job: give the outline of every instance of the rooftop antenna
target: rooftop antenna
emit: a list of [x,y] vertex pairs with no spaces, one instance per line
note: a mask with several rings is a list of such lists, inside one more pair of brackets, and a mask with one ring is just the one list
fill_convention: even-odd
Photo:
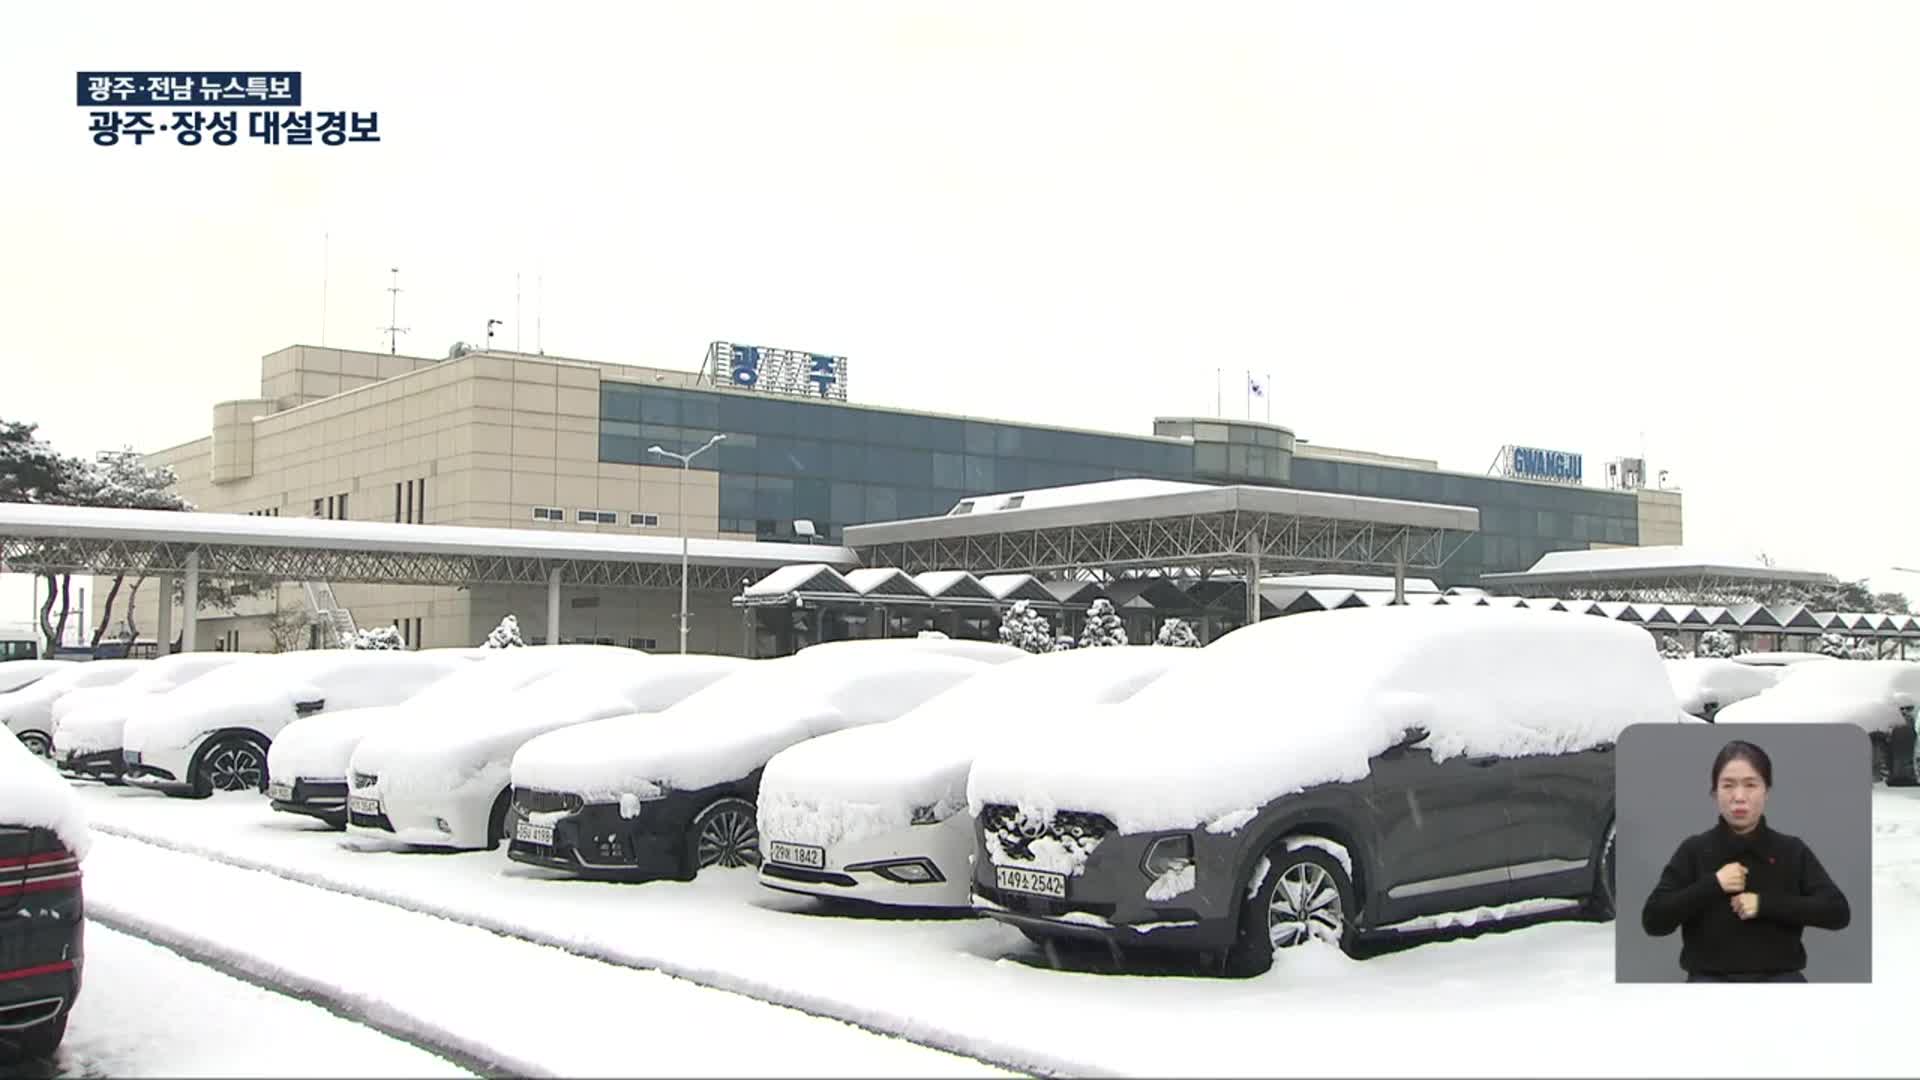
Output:
[[409,332],[408,328],[397,327],[397,296],[401,290],[397,284],[398,268],[391,268],[392,283],[387,290],[391,295],[390,325],[380,329],[389,334],[390,340],[390,354],[397,355],[397,334]]

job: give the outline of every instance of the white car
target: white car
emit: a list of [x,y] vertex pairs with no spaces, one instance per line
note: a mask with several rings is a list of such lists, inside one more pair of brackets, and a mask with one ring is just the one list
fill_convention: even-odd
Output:
[[1775,687],[1792,668],[1785,666],[1752,665],[1719,658],[1677,658],[1665,660],[1665,667],[1676,697],[1686,714],[1711,722],[1723,708]]
[[[132,677],[151,661],[116,659],[91,661],[72,664],[67,669],[53,672],[17,690],[0,696],[0,721],[27,749],[43,757],[52,752],[53,706],[64,694],[81,689],[110,686]],[[10,665],[26,661],[11,661]]]
[[435,683],[400,704],[324,712],[294,720],[275,738],[268,752],[269,795],[273,809],[315,817],[336,828],[345,828],[351,757],[367,735],[416,723],[476,715],[507,695],[585,656],[606,655],[633,656],[633,651],[600,645],[571,644],[554,646],[480,650],[479,662]]
[[76,666],[75,661],[47,659],[26,659],[0,663],[0,694],[11,692],[33,683],[55,672]]
[[765,660],[657,715],[621,716],[556,732],[529,742],[513,760],[509,857],[519,861],[587,876],[621,880],[692,878],[701,868],[754,866],[759,859],[755,804],[762,768],[773,755],[804,740],[846,728],[892,721],[926,700],[1009,659],[1027,655],[1012,647],[933,639],[838,641],[783,658]]
[[172,691],[218,669],[255,655],[241,652],[200,652],[175,654],[142,662],[142,667],[131,677],[112,685],[70,691],[53,704],[52,753],[64,773],[118,782],[122,769],[122,734],[128,717],[151,708],[157,696]]
[[1780,668],[1832,661],[1837,658],[1818,653],[1796,652],[1756,652],[1739,654],[1731,658],[1736,663],[1752,666]]
[[475,662],[462,655],[432,651],[316,650],[265,656],[217,670],[157,700],[149,712],[129,718],[124,730],[123,753],[126,782],[175,794],[205,796],[215,791],[261,790],[265,787],[267,753],[272,740],[297,717],[325,711],[397,703]]
[[623,714],[659,711],[756,662],[738,658],[701,655],[654,655],[612,648],[613,655],[588,655],[471,711],[383,729],[362,740],[351,757],[347,828],[349,833],[418,846],[460,849],[492,848],[503,838],[509,798],[509,774],[514,755],[527,741],[554,730]]
[[1916,780],[1915,751],[1915,707],[1920,704],[1920,663],[1892,660],[1835,661],[1831,663],[1802,665],[1772,689],[1722,709],[1715,718],[1717,723],[1840,723],[1856,725],[1867,733],[1872,750],[1873,777],[1897,786],[1912,786]]
[[773,757],[765,767],[758,798],[762,884],[779,890],[891,905],[964,908],[969,906],[969,866],[974,844],[972,824],[966,812],[966,779],[975,754],[984,747],[1020,738],[1079,706],[1120,703],[1198,650],[1155,646],[1080,649],[1035,656],[995,668],[932,698],[894,722],[841,731],[805,741]]

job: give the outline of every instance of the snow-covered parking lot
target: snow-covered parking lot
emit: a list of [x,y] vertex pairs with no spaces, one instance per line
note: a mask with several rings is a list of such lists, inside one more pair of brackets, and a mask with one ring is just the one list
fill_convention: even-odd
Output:
[[[83,788],[98,847],[87,862],[87,903],[99,916],[220,948],[234,967],[293,976],[402,1035],[448,1043],[456,1061],[564,1074],[956,1074],[1002,1068],[1058,1074],[1372,1074],[1479,1075],[1724,1073],[1724,1047],[1674,1031],[1672,1039],[1635,1034],[1684,1013],[1689,1033],[1718,1020],[1748,1030],[1831,1030],[1836,1037],[1783,1040],[1741,1063],[1742,1075],[1913,1075],[1914,1061],[1899,1041],[1866,1034],[1903,1029],[1920,979],[1920,789],[1875,790],[1874,984],[1813,987],[1790,994],[1707,993],[1674,985],[1614,985],[1612,926],[1567,920],[1437,940],[1356,962],[1317,944],[1286,955],[1270,974],[1248,981],[1103,972],[1092,962],[1057,971],[1015,930],[983,920],[851,916],[759,886],[750,870],[709,873],[690,883],[606,884],[568,880],[509,862],[501,851],[435,855],[354,849],[355,842],[240,793],[191,803],[131,789]],[[92,963],[70,1038],[81,1053],[104,1037],[114,958],[106,949]],[[1808,1026],[1809,1007],[1832,1023]],[[411,1072],[398,1058],[380,1071]]]

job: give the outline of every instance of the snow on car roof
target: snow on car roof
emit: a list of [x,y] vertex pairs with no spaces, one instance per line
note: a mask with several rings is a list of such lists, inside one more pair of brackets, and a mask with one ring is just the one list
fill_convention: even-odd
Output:
[[821,643],[805,648],[793,655],[815,662],[829,660],[833,662],[857,665],[885,664],[891,662],[891,658],[911,652],[935,653],[988,663],[1006,663],[1030,655],[1019,649],[1002,643],[940,637],[845,640]]
[[83,859],[90,840],[80,800],[65,781],[41,759],[22,746],[10,731],[0,727],[0,825],[38,827],[52,830],[68,849]]
[[1665,666],[1676,697],[1684,711],[1697,715],[1710,703],[1724,709],[1736,702],[1751,697],[1775,686],[1779,678],[1779,670],[1737,663],[1729,659],[1711,658],[1677,658],[1665,660]]
[[1902,723],[1901,709],[1920,703],[1920,663],[1904,661],[1835,661],[1831,663],[1798,665],[1774,687],[1719,711],[1715,723],[1851,723],[1871,733],[1889,731]]
[[1632,722],[1674,722],[1682,715],[1650,634],[1634,625],[1536,611],[1439,607],[1334,610],[1260,622],[1227,634],[1120,705],[1102,707],[1015,744],[991,747],[975,761],[968,798],[976,814],[985,803],[1011,803],[1043,813],[1062,807],[1105,813],[1124,830],[1189,828],[1320,783],[1360,780],[1369,774],[1370,759],[1394,745],[1411,729],[1426,729],[1423,746],[1439,761],[1467,754],[1512,756],[1578,751],[1611,742]]

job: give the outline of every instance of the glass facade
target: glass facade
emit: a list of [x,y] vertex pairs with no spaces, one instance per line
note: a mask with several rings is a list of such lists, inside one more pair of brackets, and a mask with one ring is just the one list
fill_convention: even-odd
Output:
[[[1629,493],[1542,485],[1371,464],[1327,461],[1293,455],[1291,434],[1221,432],[1226,437],[1188,443],[1161,438],[1068,431],[1021,424],[927,416],[803,399],[603,382],[599,457],[608,463],[661,464],[669,460],[645,452],[651,444],[684,454],[720,431],[729,438],[694,461],[693,468],[718,471],[720,530],[772,540],[795,540],[794,521],[811,520],[819,534],[837,543],[846,525],[946,514],[963,497],[1135,476],[1199,482],[1278,482],[1304,490],[1464,505],[1480,510],[1481,528],[1437,577],[1443,585],[1476,585],[1480,573],[1525,570],[1549,550],[1585,549],[1591,542],[1638,543],[1637,499]],[[1202,450],[1232,454],[1236,449],[1249,456],[1241,469],[1231,459],[1202,468],[1195,456]]]

